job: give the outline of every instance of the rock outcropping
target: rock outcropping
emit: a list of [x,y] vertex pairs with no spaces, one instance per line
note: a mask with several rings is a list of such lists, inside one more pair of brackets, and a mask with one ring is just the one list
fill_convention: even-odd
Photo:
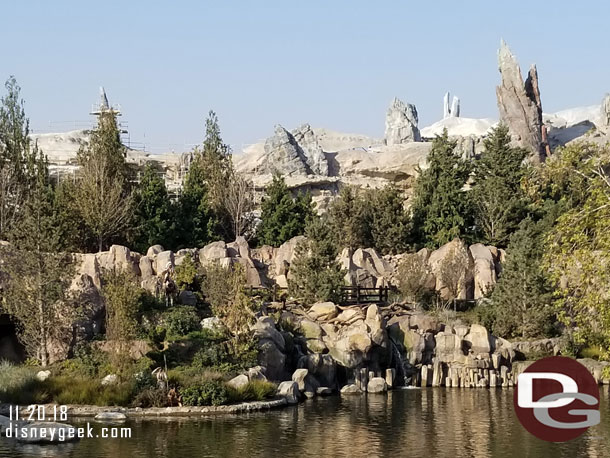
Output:
[[536,65],[532,65],[528,73],[528,76],[524,84],[518,61],[503,40],[498,53],[499,70],[501,74],[501,84],[496,88],[498,107],[501,121],[508,126],[513,139],[513,143],[530,151],[535,162],[543,161],[545,157],[545,149],[543,145],[542,130],[543,125],[542,118],[542,110]]
[[388,146],[397,145],[412,142],[417,142],[421,141],[420,132],[418,126],[418,115],[415,105],[411,104],[406,104],[396,97],[391,104],[387,112],[385,126],[385,141]]
[[278,171],[286,175],[316,175],[329,176],[328,163],[314,133],[307,123],[290,132],[278,124],[275,128],[275,134],[266,140],[264,147],[267,159],[258,171],[262,173],[271,173]]
[[454,96],[450,106],[449,99],[450,101],[450,93],[448,92],[444,94],[443,105],[443,119],[455,117],[460,117],[460,99],[456,96]]
[[601,120],[602,126],[606,129],[607,133],[610,128],[610,94],[606,94],[602,101],[601,108]]

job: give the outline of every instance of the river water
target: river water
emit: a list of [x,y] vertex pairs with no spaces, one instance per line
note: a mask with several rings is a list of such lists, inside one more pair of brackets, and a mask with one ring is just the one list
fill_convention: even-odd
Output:
[[[152,457],[182,458],[201,457],[410,457],[550,457],[610,457],[610,430],[609,393],[604,386],[601,405],[601,423],[576,440],[561,444],[548,443],[537,439],[524,430],[514,415],[512,404],[512,390],[462,389],[431,388],[394,391],[384,395],[321,398],[308,401],[297,406],[264,412],[199,419],[154,419],[131,421],[124,425],[132,428],[132,439],[84,439],[77,443],[57,446],[19,445],[4,438],[0,442],[0,458],[52,457],[83,458],[129,458]],[[83,420],[70,422],[80,424]]]

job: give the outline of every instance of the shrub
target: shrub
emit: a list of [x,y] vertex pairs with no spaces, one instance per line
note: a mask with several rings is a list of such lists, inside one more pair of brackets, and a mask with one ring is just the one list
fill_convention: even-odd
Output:
[[229,400],[229,396],[227,388],[223,382],[217,381],[210,381],[181,390],[182,400],[183,404],[189,406],[216,406],[226,404]]
[[193,290],[197,288],[197,268],[190,253],[187,253],[182,261],[180,265],[176,266],[175,273],[175,282],[177,287],[181,290]]
[[45,401],[44,396],[40,391],[41,382],[36,378],[36,373],[37,369],[25,366],[18,366],[3,360],[0,364],[0,403],[27,404]]
[[217,263],[207,266],[204,274],[203,291],[214,315],[219,318],[234,336],[248,331],[250,326],[255,321],[255,313],[259,306],[258,302],[248,297],[245,292],[245,287],[247,283],[246,274],[243,267],[239,264],[227,269]]
[[200,330],[200,321],[198,316],[194,307],[190,306],[180,306],[171,309],[163,315],[163,319],[167,332],[168,337],[172,337],[174,338],[186,335],[194,331]]
[[276,392],[276,385],[271,382],[263,380],[252,380],[245,385],[239,388],[227,387],[230,401],[234,403],[239,402],[261,401],[273,397]]
[[163,389],[155,388],[146,388],[138,393],[135,397],[132,403],[134,407],[146,408],[151,407],[168,407],[168,400],[167,391]]
[[168,383],[170,387],[179,388],[185,388],[197,386],[210,381],[223,381],[225,377],[225,374],[208,368],[202,369],[190,366],[180,366],[168,371]]
[[420,302],[424,298],[426,291],[426,285],[429,273],[426,262],[416,253],[406,255],[399,264],[398,271],[399,288],[405,300],[414,303]]
[[102,386],[99,380],[86,378],[78,378],[66,376],[60,376],[58,377],[51,377],[45,381],[44,388],[49,396],[49,400],[58,404],[74,404],[87,405],[110,406],[114,405],[123,406],[129,406],[135,390],[135,384],[132,382],[127,382],[114,385]]

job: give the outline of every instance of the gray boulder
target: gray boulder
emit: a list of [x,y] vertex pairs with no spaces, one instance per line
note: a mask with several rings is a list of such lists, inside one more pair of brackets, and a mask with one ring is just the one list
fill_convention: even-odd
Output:
[[340,391],[341,395],[349,395],[360,394],[363,392],[354,384],[350,384],[343,386]]
[[280,383],[277,390],[277,396],[284,397],[288,404],[298,404],[300,397],[300,393],[299,388],[297,383],[293,381],[285,381]]
[[387,384],[385,379],[381,377],[374,377],[369,380],[367,387],[367,392],[370,393],[382,393],[387,391]]
[[385,142],[389,146],[421,141],[421,137],[418,125],[418,116],[416,106],[411,104],[406,104],[397,98],[394,98],[386,114],[385,131]]

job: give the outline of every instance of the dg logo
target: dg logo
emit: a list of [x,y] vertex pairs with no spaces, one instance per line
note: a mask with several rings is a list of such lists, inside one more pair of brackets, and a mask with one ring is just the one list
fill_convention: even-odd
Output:
[[553,442],[564,442],[580,436],[590,427],[600,423],[599,400],[599,389],[597,383],[586,367],[571,358],[563,357],[550,357],[536,361],[518,376],[516,388],[514,392],[514,408],[519,421],[530,433],[542,440]]

